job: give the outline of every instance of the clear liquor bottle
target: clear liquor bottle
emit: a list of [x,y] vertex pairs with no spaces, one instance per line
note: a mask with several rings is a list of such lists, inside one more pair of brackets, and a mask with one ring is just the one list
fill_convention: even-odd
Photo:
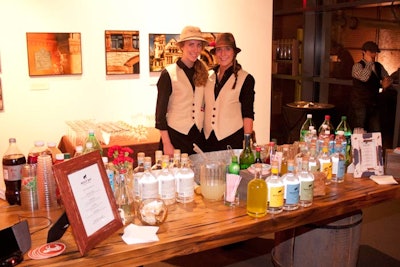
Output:
[[284,203],[283,210],[294,210],[298,209],[299,200],[299,196],[300,182],[297,175],[295,174],[294,169],[294,162],[291,158],[288,161],[287,173],[282,176],[282,178],[284,185]]
[[326,142],[324,142],[321,153],[318,155],[318,159],[320,163],[320,171],[324,173],[326,177],[325,184],[327,185],[331,183],[332,175],[332,163],[331,158],[329,152],[328,143]]
[[162,150],[156,150],[155,153],[155,162],[153,166],[152,165],[151,170],[156,177],[158,176],[162,168],[162,162],[163,154]]
[[135,168],[133,172],[133,180],[134,185],[133,192],[133,196],[136,204],[138,204],[140,201],[140,190],[139,181],[144,172],[144,165],[145,153],[143,152],[138,152],[137,155],[137,164],[138,164]]
[[267,212],[272,214],[276,214],[281,212],[283,211],[284,199],[284,185],[282,180],[280,176],[279,175],[279,166],[278,161],[272,161],[271,166],[271,174],[266,180],[268,190],[267,199],[268,203],[267,204]]
[[159,186],[159,193],[160,197],[164,202],[167,205],[171,205],[175,203],[176,201],[176,183],[174,175],[171,172],[169,168],[169,155],[163,155],[162,158],[162,162],[161,164],[162,168],[159,172],[159,173],[157,177]]
[[134,201],[132,198],[132,196],[127,183],[125,175],[127,173],[120,173],[118,177],[118,183],[119,185],[116,190],[115,195],[117,205],[118,209],[123,225],[127,225],[132,222],[133,222],[134,216]]
[[300,182],[299,201],[299,206],[306,207],[311,206],[313,202],[313,198],[314,178],[313,174],[308,171],[308,158],[304,157],[302,161],[302,169],[298,176]]
[[332,169],[332,176],[331,181],[335,183],[342,183],[344,180],[345,169],[346,169],[345,165],[346,157],[345,159],[345,154],[343,150],[343,143],[341,139],[339,138],[335,143],[335,150],[333,154],[331,155]]
[[188,203],[193,202],[194,198],[194,174],[193,170],[189,167],[189,161],[188,154],[186,153],[182,153],[181,156],[181,167],[180,167],[175,175],[176,181],[176,201],[182,203]]
[[252,217],[256,217],[256,218],[265,216],[267,212],[267,185],[265,180],[261,177],[262,171],[262,164],[255,164],[255,171],[254,178],[248,183],[247,192],[247,214]]
[[151,157],[145,157],[144,162],[144,171],[142,175],[139,180],[140,201],[141,200],[159,198],[159,187],[157,178],[155,177],[151,171],[152,161]]

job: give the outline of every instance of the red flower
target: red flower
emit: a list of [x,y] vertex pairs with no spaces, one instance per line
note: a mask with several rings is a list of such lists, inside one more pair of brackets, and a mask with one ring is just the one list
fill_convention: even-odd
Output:
[[134,152],[131,148],[127,147],[121,147],[117,145],[113,146],[108,149],[108,157],[113,159],[112,163],[113,163],[116,168],[120,171],[126,170],[130,167],[131,167],[133,162],[133,158],[132,158],[128,155]]

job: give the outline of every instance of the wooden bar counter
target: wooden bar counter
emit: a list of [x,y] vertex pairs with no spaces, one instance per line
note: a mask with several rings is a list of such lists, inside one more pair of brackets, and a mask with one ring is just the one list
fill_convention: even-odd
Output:
[[[249,239],[264,235],[331,218],[371,206],[382,202],[400,198],[400,185],[379,185],[367,178],[354,179],[351,175],[347,174],[344,183],[327,185],[326,195],[316,197],[312,206],[276,215],[269,215],[256,219],[247,215],[245,202],[235,208],[224,206],[222,202],[205,202],[200,195],[196,195],[194,202],[186,205],[176,204],[170,208],[166,222],[160,226],[158,233],[159,241],[150,243],[127,245],[121,238],[123,227],[82,257],[79,252],[70,228],[60,240],[67,245],[65,252],[57,257],[40,260],[32,260],[25,253],[24,260],[19,266],[111,266],[137,266],[165,260],[177,256],[190,254]],[[48,228],[38,231],[47,224],[47,216],[51,217],[53,223],[63,210],[40,213],[22,212],[19,206],[8,206],[3,200],[0,207],[0,227],[4,228],[26,217],[46,216],[33,219],[27,219],[32,233],[32,249],[46,242]],[[135,223],[140,224],[136,218]]]

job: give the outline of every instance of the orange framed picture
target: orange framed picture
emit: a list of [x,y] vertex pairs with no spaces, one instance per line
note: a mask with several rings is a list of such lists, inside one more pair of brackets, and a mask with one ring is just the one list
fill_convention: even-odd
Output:
[[26,33],[28,57],[29,76],[54,75],[69,75],[82,74],[81,36],[81,33]]

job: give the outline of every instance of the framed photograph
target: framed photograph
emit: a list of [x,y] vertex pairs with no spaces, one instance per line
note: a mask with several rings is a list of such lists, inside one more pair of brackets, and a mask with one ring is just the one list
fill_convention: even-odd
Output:
[[[167,66],[176,62],[181,56],[181,51],[177,43],[179,39],[180,34],[173,34],[160,33],[156,34],[149,34],[149,66],[150,72],[158,72],[163,70]],[[208,42],[208,44],[203,51],[200,57],[211,69],[216,63],[214,56],[209,52],[213,47],[217,33],[204,33],[204,37]]]
[[352,149],[353,153],[354,175],[355,178],[368,177],[372,175],[384,175],[383,152],[381,134],[380,132],[373,132],[375,133],[352,134],[351,139]]
[[105,30],[105,40],[106,62],[106,75],[131,74],[140,74],[140,69],[139,65],[140,61],[139,36],[139,31],[127,31],[117,30],[113,31],[109,30]]
[[26,33],[27,42],[29,74],[30,76],[53,75],[65,75],[82,74],[81,36],[81,33]]
[[112,190],[110,186],[102,159],[98,151],[94,151],[58,164],[53,165],[53,170],[68,219],[72,227],[73,232],[77,245],[82,256],[97,244],[105,239],[122,227],[122,222],[120,218]]

